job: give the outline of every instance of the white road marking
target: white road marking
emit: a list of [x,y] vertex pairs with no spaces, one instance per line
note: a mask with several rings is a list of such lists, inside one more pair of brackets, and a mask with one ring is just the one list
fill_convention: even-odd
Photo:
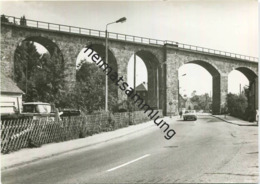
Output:
[[112,168],[106,171],[108,172],[113,171],[120,168],[135,162],[144,158],[150,156],[150,154],[147,154],[143,156],[136,159],[123,164],[116,167]]

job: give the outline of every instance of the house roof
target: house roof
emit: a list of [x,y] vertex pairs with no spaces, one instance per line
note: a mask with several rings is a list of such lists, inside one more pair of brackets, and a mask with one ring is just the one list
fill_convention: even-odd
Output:
[[142,83],[136,87],[135,90],[136,91],[147,91],[147,90],[144,84]]
[[1,72],[1,93],[15,93],[22,94],[24,93],[21,89],[17,87],[16,83],[11,79],[7,77]]
[[179,98],[184,101],[186,101],[186,99],[184,99],[184,97],[180,94],[179,93]]

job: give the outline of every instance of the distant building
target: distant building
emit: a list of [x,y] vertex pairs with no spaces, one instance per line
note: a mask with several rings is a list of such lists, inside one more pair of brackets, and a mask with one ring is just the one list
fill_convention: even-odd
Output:
[[194,108],[197,104],[198,103],[191,102],[190,98],[181,97],[183,96],[179,94],[179,111],[183,110],[182,111],[185,109],[186,110],[194,110]]
[[148,98],[148,91],[145,85],[145,83],[142,83],[136,87],[135,90],[138,95],[146,102],[147,102]]
[[16,112],[17,112],[21,113],[22,103],[22,94],[24,94],[24,92],[20,89],[17,87],[16,83],[11,80],[11,79],[7,77],[1,72],[1,96],[0,100],[1,110],[1,115],[6,114],[13,114]]
[[194,105],[191,101],[190,98],[187,98],[187,99],[185,103],[185,108],[188,110],[194,110]]
[[179,94],[179,99],[178,104],[179,102],[178,106],[179,104],[179,112],[183,110],[185,107],[186,99],[182,97],[183,96]]

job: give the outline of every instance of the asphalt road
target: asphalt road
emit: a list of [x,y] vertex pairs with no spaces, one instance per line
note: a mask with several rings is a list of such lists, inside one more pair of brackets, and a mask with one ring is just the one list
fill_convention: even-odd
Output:
[[242,127],[226,123],[210,116],[200,116],[197,121],[184,121],[180,120],[168,121],[177,133],[171,140],[166,140],[160,129],[156,126],[147,129],[121,138],[94,146],[47,159],[42,160],[23,166],[2,171],[2,184],[13,183],[17,184],[56,183],[152,183],[217,182],[257,182],[258,176],[256,172],[258,169],[257,161],[258,151],[257,141],[258,137],[258,131],[256,127]]

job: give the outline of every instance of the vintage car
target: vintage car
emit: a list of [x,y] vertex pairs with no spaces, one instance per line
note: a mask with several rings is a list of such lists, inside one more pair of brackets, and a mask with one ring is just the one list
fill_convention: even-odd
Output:
[[184,121],[189,120],[197,120],[197,118],[196,111],[194,110],[186,110],[183,115],[183,119]]
[[27,103],[23,103],[23,109],[22,114],[25,115],[30,116],[35,120],[41,118],[46,118],[48,120],[54,120],[55,116],[54,108],[48,103],[40,102],[25,102]]

